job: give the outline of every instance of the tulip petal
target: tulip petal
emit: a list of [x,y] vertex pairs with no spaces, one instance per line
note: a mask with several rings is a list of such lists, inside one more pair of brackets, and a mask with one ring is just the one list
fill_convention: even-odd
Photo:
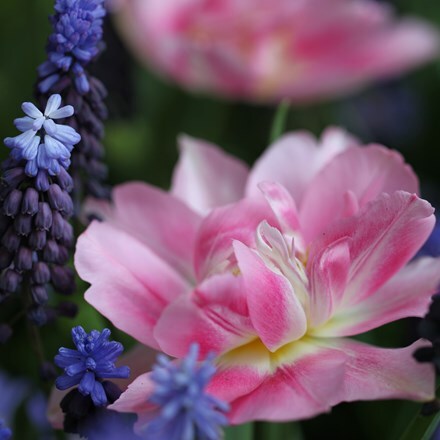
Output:
[[303,233],[306,243],[310,242],[331,223],[337,220],[356,213],[352,207],[354,203],[358,210],[384,192],[391,194],[399,190],[414,193],[418,193],[418,181],[416,176],[409,166],[405,164],[401,155],[394,151],[378,146],[352,148],[342,153],[323,168],[310,184],[305,193],[300,209],[300,215]]
[[181,152],[179,162],[174,170],[171,193],[183,201],[195,211],[201,214],[209,212],[212,208],[224,205],[238,200],[243,197],[245,184],[248,174],[248,167],[243,162],[225,153],[218,146],[187,136],[179,136],[179,143]]
[[95,215],[131,235],[141,242],[145,244],[161,258],[175,268],[189,280],[194,278],[192,265],[195,237],[201,218],[178,199],[161,190],[140,182],[118,185],[113,192],[112,199],[115,206],[100,202],[88,203],[86,215]]
[[428,309],[431,296],[438,291],[440,283],[440,259],[425,257],[417,260],[407,265],[385,284],[369,297],[358,303],[341,307],[325,325],[313,331],[314,335],[327,337],[356,335],[400,319],[408,317],[421,317],[425,315]]
[[182,277],[144,245],[128,234],[110,225],[103,223],[93,222],[79,238],[75,258],[75,265],[80,277],[91,284],[85,295],[86,300],[111,321],[114,325],[150,347],[159,348],[152,334],[154,325],[165,307],[178,296],[189,291],[190,287]]
[[[283,421],[305,419],[327,411],[338,401],[338,393],[343,385],[347,356],[343,352],[317,346],[312,339],[302,339],[286,346],[271,355],[266,349],[262,349],[256,358],[257,353],[244,352],[241,357],[229,356],[227,363],[220,358],[220,373],[214,377],[210,387],[212,393],[230,403],[232,409],[228,415],[232,424],[238,424],[253,420]],[[236,380],[229,382],[229,374]],[[266,359],[265,365],[261,357]]]
[[421,340],[417,341],[409,346],[397,349],[380,348],[348,339],[320,339],[324,347],[329,347],[346,354],[350,358],[345,365],[345,375],[343,387],[339,396],[340,401],[370,400],[385,399],[401,399],[423,401],[428,401],[434,399],[435,381],[435,373],[432,365],[418,363],[413,357],[414,351],[427,343]]
[[184,357],[192,343],[198,342],[200,346],[200,356],[202,357],[213,351],[218,354],[222,352],[244,344],[256,337],[248,315],[242,279],[231,274],[227,273],[220,275],[214,275],[201,284],[191,296],[187,295],[181,297],[168,307],[163,313],[156,326],[154,333],[156,339],[164,352],[175,357]]
[[333,315],[335,308],[341,303],[346,286],[348,278],[350,266],[350,246],[348,238],[341,238],[327,247],[323,248],[320,254],[312,260],[309,277],[310,281],[310,303],[309,330],[327,321],[329,317]]
[[240,242],[234,241],[234,248],[240,270],[243,276],[247,295],[247,302],[249,309],[249,315],[256,331],[262,341],[269,350],[273,352],[288,342],[297,340],[305,334],[307,327],[307,322],[305,312],[290,283],[281,273],[276,273],[267,267],[258,254]]
[[275,181],[284,186],[299,206],[307,186],[320,169],[329,161],[339,153],[352,146],[357,144],[355,139],[339,128],[330,128],[323,133],[322,138],[319,142],[307,132],[296,132],[284,135],[266,150],[261,157],[255,164],[250,173],[246,188],[246,195],[258,195],[258,183],[266,181]]
[[402,191],[398,191],[391,195],[385,193],[378,197],[363,208],[357,216],[341,220],[323,232],[310,249],[310,263],[325,248],[342,238],[349,237],[351,266],[341,307],[351,304],[357,304],[364,300],[378,289],[396,273],[411,259],[426,240],[433,228],[435,220],[433,213],[433,209],[430,204],[414,195]]
[[262,192],[272,209],[281,227],[282,232],[287,233],[300,230],[300,223],[297,208],[294,200],[289,193],[283,186],[276,182],[270,182],[266,181],[260,183],[258,186]]

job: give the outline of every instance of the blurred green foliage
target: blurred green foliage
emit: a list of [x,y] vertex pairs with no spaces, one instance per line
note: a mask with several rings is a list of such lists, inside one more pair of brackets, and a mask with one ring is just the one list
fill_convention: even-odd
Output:
[[[144,180],[165,188],[169,185],[172,169],[177,159],[176,138],[180,132],[207,139],[251,164],[268,145],[273,119],[276,111],[274,107],[227,101],[212,97],[191,95],[147,71],[125,54],[122,65],[115,60],[122,47],[113,37],[108,43],[108,50],[100,62],[110,74],[108,85],[111,116],[106,128],[107,159],[110,170],[110,182],[114,184],[128,180]],[[20,115],[20,104],[24,101],[33,100],[36,67],[45,59],[44,46],[51,29],[47,17],[53,6],[52,0],[1,0],[0,5],[0,101],[1,105],[0,138],[17,134],[11,121]],[[399,149],[420,176],[429,200],[440,205],[440,177],[439,173],[440,153],[440,61],[435,61],[400,79],[398,85],[414,96],[417,104],[413,116],[404,113],[400,116],[398,105],[391,110],[397,114],[386,146]],[[321,439],[328,436],[340,440],[396,439],[418,408],[418,404],[402,402],[360,402],[340,405],[331,413],[301,424],[303,434],[292,426],[283,427],[286,439]],[[362,137],[365,142],[379,142],[384,140],[362,120],[366,115],[358,111],[356,102],[378,95],[374,84],[369,89],[336,101],[291,108],[287,114],[286,130],[307,129],[318,135],[327,125],[342,125]],[[43,329],[43,339],[50,358],[60,345],[70,345],[70,327],[79,323],[89,328],[101,328],[108,323],[84,302],[81,294],[86,286],[79,284],[80,315],[73,321],[61,320],[54,326]],[[0,366],[18,375],[27,375],[36,380],[36,363],[27,342],[16,343],[0,350]],[[413,14],[428,20],[440,28],[440,2],[433,0],[395,0],[395,7],[399,14]],[[393,324],[361,338],[383,346],[398,346],[410,339],[411,322]],[[111,78],[113,64],[125,72],[126,89],[113,90]],[[228,439],[244,438],[250,427],[228,430]],[[34,438],[21,424],[17,424],[17,439]],[[24,324],[14,338],[18,341],[27,341]],[[393,137],[393,132],[413,125],[414,129]],[[5,147],[0,149],[0,158],[4,158],[9,151]],[[389,111],[383,108],[379,98],[376,111]],[[124,339],[120,332],[114,332],[115,339]],[[261,425],[259,435],[267,430],[267,426]],[[357,130],[361,125],[368,126],[361,133]]]

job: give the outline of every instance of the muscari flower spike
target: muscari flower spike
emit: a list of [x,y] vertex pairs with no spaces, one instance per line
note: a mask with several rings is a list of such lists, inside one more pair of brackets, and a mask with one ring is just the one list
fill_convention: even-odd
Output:
[[103,120],[109,115],[103,99],[108,95],[104,85],[87,71],[87,65],[97,58],[102,49],[103,19],[106,14],[103,0],[55,0],[55,13],[51,18],[53,32],[49,38],[46,50],[48,59],[38,68],[39,79],[36,92],[38,100],[44,105],[51,93],[60,93],[64,101],[74,107],[77,112],[67,123],[80,133],[82,139],[73,151],[71,173],[75,183],[74,194],[76,212],[79,213],[81,200],[87,196],[108,199],[110,195],[110,188],[104,184],[108,174],[107,167],[103,162],[104,150],[102,143],[104,132]]
[[197,362],[199,351],[199,344],[193,344],[190,348],[187,357],[179,363],[172,361],[162,354],[158,356],[157,363],[153,368],[151,378],[155,384],[154,392],[150,398],[150,402],[160,407],[160,414],[146,427],[146,438],[150,439],[185,440],[199,439],[204,440],[217,440],[222,437],[221,426],[227,425],[228,421],[224,413],[230,409],[228,404],[207,393],[205,389],[217,369],[213,363],[214,355],[210,355],[201,363]]
[[77,349],[72,349],[61,347],[59,350],[59,354],[55,356],[55,364],[59,367],[64,369],[64,373],[56,379],[56,387],[60,390],[65,390],[78,385],[79,392],[84,396],[90,396],[95,406],[104,406],[108,404],[108,398],[102,382],[103,379],[116,378],[129,378],[130,370],[127,366],[119,367],[114,366],[117,358],[123,351],[123,345],[115,341],[109,341],[111,330],[105,329],[101,332],[93,329],[89,334],[80,326],[72,328],[72,339]]
[[82,95],[89,92],[91,86],[83,68],[98,55],[100,50],[99,46],[103,33],[102,26],[106,11],[103,6],[104,0],[57,0],[54,7],[56,14],[51,17],[53,32],[49,38],[47,48],[48,59],[38,67],[39,76],[44,78],[38,85],[40,92],[46,93],[58,82],[64,72],[70,72],[74,79],[75,86]]
[[[73,107],[67,106],[61,107],[61,95],[51,95],[43,112],[33,104],[26,101],[22,106],[26,116],[14,120],[15,125],[22,133],[17,136],[4,139],[5,145],[11,149],[10,155],[2,164],[3,171],[0,186],[0,302],[9,300],[13,294],[22,291],[22,303],[26,305],[26,312],[30,320],[38,325],[42,325],[52,318],[60,315],[71,316],[75,314],[77,307],[71,307],[68,302],[58,304],[55,308],[47,306],[50,288],[61,294],[72,294],[75,288],[73,271],[67,265],[74,242],[73,229],[69,221],[73,211],[73,204],[70,193],[73,187],[73,181],[68,171],[72,149],[80,140],[79,134],[69,126],[57,123],[59,119],[67,118],[73,114]],[[0,339],[4,341],[12,335],[12,326],[0,324]]]

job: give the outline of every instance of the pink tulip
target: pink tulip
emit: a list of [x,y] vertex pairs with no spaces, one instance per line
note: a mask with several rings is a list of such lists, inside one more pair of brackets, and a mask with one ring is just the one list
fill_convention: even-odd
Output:
[[[343,401],[401,398],[425,401],[434,397],[434,372],[431,366],[417,363],[411,356],[420,341],[405,348],[381,348],[354,341],[351,337],[404,317],[424,315],[440,281],[440,259],[427,257],[410,262],[429,235],[435,222],[431,205],[418,197],[418,179],[399,154],[377,145],[360,147],[355,139],[337,128],[327,130],[319,141],[305,131],[287,134],[270,147],[249,172],[245,165],[210,144],[187,137],[181,137],[181,157],[174,174],[171,194],[143,183],[125,184],[114,189],[114,205],[95,203],[88,207],[103,218],[103,222],[93,222],[79,240],[75,263],[80,276],[91,284],[85,299],[122,330],[148,346],[178,358],[184,357],[191,343],[199,342],[202,357],[213,350],[217,355],[218,371],[208,391],[231,404],[230,423],[241,423],[251,420],[295,420],[314,416]],[[139,413],[139,428],[148,421],[152,407],[147,401],[153,387],[148,372],[136,378],[112,408],[119,410]]]
[[389,6],[370,0],[119,0],[119,20],[121,32],[139,59],[186,88],[196,91],[210,92],[229,97],[264,102],[273,102],[285,98],[298,102],[310,101],[339,95],[360,87],[373,80],[389,77],[403,72],[436,56],[439,45],[438,33],[426,23],[412,18],[400,20],[395,19]]

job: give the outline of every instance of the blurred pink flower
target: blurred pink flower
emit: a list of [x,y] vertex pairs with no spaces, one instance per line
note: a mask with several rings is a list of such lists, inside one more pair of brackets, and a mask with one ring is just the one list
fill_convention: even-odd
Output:
[[[418,179],[399,154],[376,145],[362,147],[341,129],[327,129],[320,141],[302,131],[283,136],[262,155],[250,172],[245,165],[210,144],[187,137],[181,137],[181,157],[174,174],[171,194],[143,183],[125,184],[114,189],[114,205],[94,202],[88,207],[103,218],[103,222],[93,222],[79,239],[75,261],[80,276],[91,284],[85,299],[122,330],[147,345],[177,358],[184,357],[192,341],[200,344],[202,358],[210,351],[217,352],[218,371],[208,391],[231,404],[230,423],[241,423],[250,420],[293,420],[314,416],[343,401],[395,398],[430,400],[434,393],[434,372],[431,366],[419,364],[411,357],[419,342],[403,349],[386,349],[364,344],[348,338],[407,316],[422,316],[440,281],[440,259],[427,257],[408,263],[429,236],[435,222],[431,205],[418,197]],[[153,388],[147,372],[136,379],[113,406],[116,410],[138,412],[140,428],[150,419],[152,407],[146,402]]]
[[225,96],[265,102],[273,102],[285,98],[298,102],[310,101],[330,97],[351,91],[373,80],[396,75],[432,58],[437,54],[439,43],[438,33],[426,23],[413,19],[396,20],[389,6],[370,0],[120,0],[118,11],[121,32],[138,58],[190,90],[216,93]]

